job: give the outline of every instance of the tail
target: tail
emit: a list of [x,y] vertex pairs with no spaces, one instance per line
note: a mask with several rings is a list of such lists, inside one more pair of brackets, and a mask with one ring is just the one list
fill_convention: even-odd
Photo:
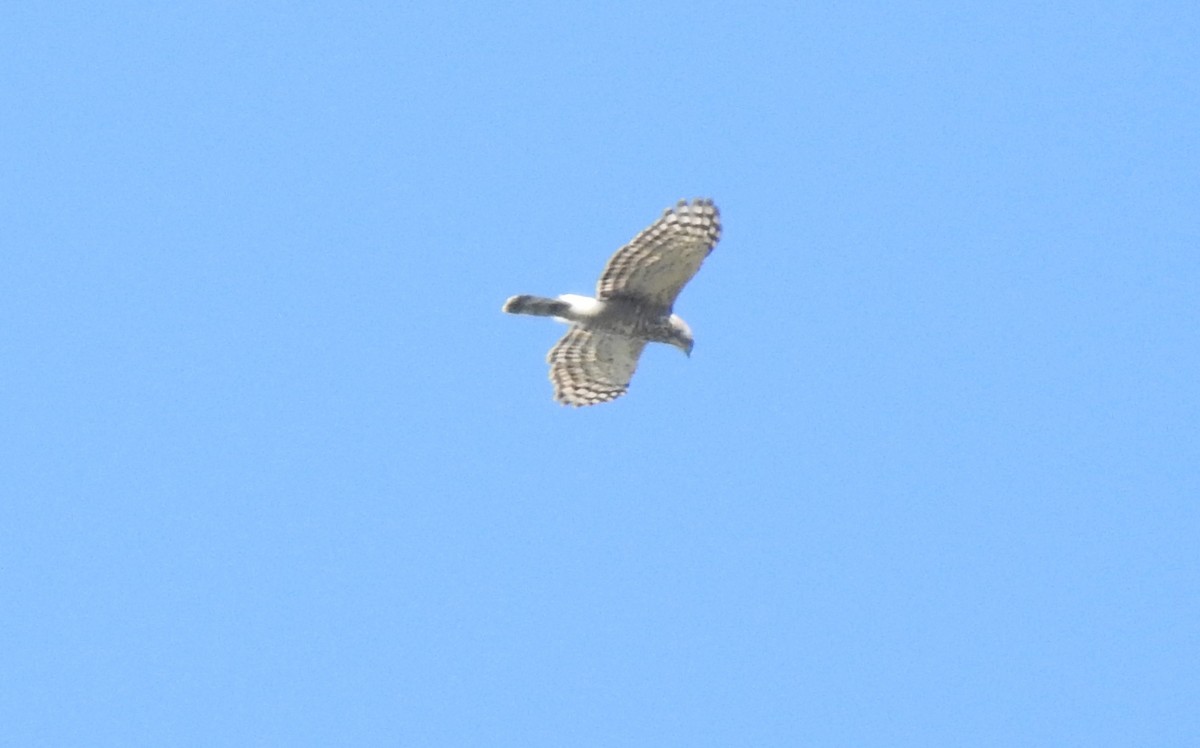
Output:
[[565,315],[570,308],[570,304],[562,300],[528,295],[519,295],[508,298],[501,310],[511,314],[522,314],[526,315],[560,317]]

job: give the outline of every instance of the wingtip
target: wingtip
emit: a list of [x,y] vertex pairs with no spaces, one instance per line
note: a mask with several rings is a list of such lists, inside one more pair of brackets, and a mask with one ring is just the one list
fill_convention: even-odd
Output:
[[719,215],[719,211],[712,198],[702,197],[697,197],[690,200],[686,199],[681,199],[673,206],[666,209],[665,214],[669,214],[681,211],[690,208],[711,209],[714,215]]

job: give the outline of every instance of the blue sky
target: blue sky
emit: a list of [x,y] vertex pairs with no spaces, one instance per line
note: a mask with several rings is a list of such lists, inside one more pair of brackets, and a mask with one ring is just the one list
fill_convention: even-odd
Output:
[[[417,3],[37,3],[5,8],[0,26],[0,162],[6,187],[0,205],[0,742],[7,745],[828,746],[1195,745],[1200,742],[1200,302],[1200,12],[1194,2],[750,4]],[[560,332],[553,322],[500,314],[509,294],[589,293],[607,256],[678,198],[712,196],[723,211],[725,237],[676,307],[697,334],[693,358],[651,347],[625,399],[574,411],[554,405],[542,357]]]

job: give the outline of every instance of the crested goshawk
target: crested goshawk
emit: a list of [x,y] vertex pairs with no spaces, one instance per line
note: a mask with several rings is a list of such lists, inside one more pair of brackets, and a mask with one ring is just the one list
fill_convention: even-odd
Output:
[[681,201],[614,254],[600,276],[595,298],[571,294],[550,298],[527,295],[512,296],[503,304],[504,313],[554,317],[571,325],[566,334],[550,349],[547,358],[556,401],[566,405],[581,406],[611,401],[625,393],[646,342],[673,344],[690,356],[694,341],[690,328],[673,310],[674,301],[719,240],[721,231],[719,212],[711,200]]

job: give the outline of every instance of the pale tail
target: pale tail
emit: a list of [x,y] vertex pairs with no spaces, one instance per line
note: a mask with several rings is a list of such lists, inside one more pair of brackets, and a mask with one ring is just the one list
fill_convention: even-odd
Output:
[[560,317],[565,315],[570,308],[569,304],[561,300],[529,295],[518,295],[510,298],[506,301],[502,309],[505,313],[541,316]]

